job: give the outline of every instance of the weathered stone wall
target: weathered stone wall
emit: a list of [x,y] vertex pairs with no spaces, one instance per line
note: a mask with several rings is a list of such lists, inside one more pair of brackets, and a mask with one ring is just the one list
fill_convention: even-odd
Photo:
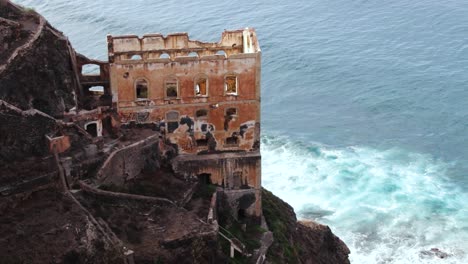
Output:
[[[255,151],[259,149],[260,127],[260,87],[261,53],[254,29],[225,31],[219,43],[206,43],[190,40],[186,33],[168,35],[167,37],[157,34],[147,35],[140,39],[136,36],[128,36],[108,37],[112,101],[118,111],[123,123],[131,122],[144,123],[157,122],[166,133],[166,138],[176,145],[180,154],[194,154],[207,151]],[[169,58],[160,58],[165,54]]]
[[16,160],[20,160],[32,156],[42,156],[48,154],[49,150],[48,144],[45,134],[54,133],[59,127],[55,119],[37,110],[33,110],[23,111],[5,102],[0,100],[0,167],[4,164]]
[[[218,192],[221,200],[217,205],[223,208],[218,208],[218,210],[229,210],[231,215],[237,220],[241,220],[241,218],[246,216],[250,216],[250,220],[255,223],[259,223],[261,219],[260,219],[262,210],[261,207],[261,191],[253,189],[247,189],[243,190],[226,190]],[[244,213],[246,215],[240,215]]]
[[202,155],[182,155],[178,156],[172,160],[172,166],[174,171],[186,177],[197,177],[203,174],[210,176],[211,183],[221,186],[227,189],[256,188],[257,189],[261,187],[261,160],[259,152],[238,152],[236,153],[222,153]]
[[156,134],[148,138],[113,152],[104,163],[102,167],[97,174],[98,179],[101,183],[121,185],[127,181],[135,178],[147,167],[151,167],[156,168],[160,166],[159,161],[159,135]]

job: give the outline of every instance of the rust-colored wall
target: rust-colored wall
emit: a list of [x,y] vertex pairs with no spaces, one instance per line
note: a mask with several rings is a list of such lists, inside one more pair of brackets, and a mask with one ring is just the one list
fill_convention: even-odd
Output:
[[[173,170],[186,176],[196,177],[209,174],[212,183],[223,187],[236,193],[243,189],[254,189],[255,201],[249,209],[249,214],[259,217],[261,213],[261,199],[260,195],[261,183],[260,140],[260,89],[261,53],[254,29],[243,29],[234,31],[225,31],[219,43],[206,43],[189,40],[188,35],[184,33],[172,34],[165,37],[159,34],[146,35],[141,38],[137,36],[108,36],[110,71],[110,82],[112,93],[112,103],[119,113],[121,123],[133,122],[158,124],[167,141],[176,146],[179,154],[209,154],[207,155],[179,155],[172,162]],[[196,81],[200,75],[208,80],[207,96],[197,96],[195,90]],[[167,98],[165,84],[168,79],[176,79],[178,86],[177,98]],[[237,94],[226,94],[225,77],[235,75],[237,80]],[[137,80],[144,80],[148,88],[147,97],[137,98]],[[167,113],[176,111],[179,115],[175,122],[177,129],[169,129],[174,123],[168,124]],[[196,110],[207,110],[207,116],[203,118],[196,118]],[[231,116],[227,115],[228,108],[237,108],[236,114]],[[160,54],[165,54],[169,58],[161,58]],[[224,55],[219,55],[218,51],[223,51]]]
[[[110,65],[111,83],[114,106],[118,109],[122,123],[133,121],[138,123],[165,122],[167,111],[179,111],[180,127],[172,133],[167,133],[166,138],[179,147],[179,153],[195,153],[208,150],[212,151],[241,150],[250,151],[259,149],[260,122],[260,52],[253,53],[249,53],[195,57],[179,57],[163,59],[148,59],[148,54],[137,60],[122,59],[125,53],[121,51]],[[195,91],[196,80],[200,75],[208,79],[208,96],[196,96]],[[178,98],[166,98],[165,80],[176,78],[178,85]],[[225,91],[225,79],[226,75],[235,75],[237,79],[237,95],[228,95]],[[136,80],[145,79],[148,85],[148,99],[138,99],[136,95]],[[197,140],[213,136],[215,143],[215,147],[197,145]],[[208,112],[208,118],[201,120],[196,120],[195,111],[205,108]],[[227,120],[226,113],[227,108],[237,108],[237,114],[235,118]],[[233,136],[237,138],[238,144],[226,144],[226,139]],[[132,44],[138,46],[134,38]],[[202,127],[211,128],[209,132]],[[166,123],[163,127],[168,132]],[[130,50],[127,54],[133,54]]]
[[58,153],[62,153],[69,149],[71,145],[70,140],[71,139],[67,136],[59,136],[61,137],[49,138],[49,149],[50,153],[54,153],[55,150]]

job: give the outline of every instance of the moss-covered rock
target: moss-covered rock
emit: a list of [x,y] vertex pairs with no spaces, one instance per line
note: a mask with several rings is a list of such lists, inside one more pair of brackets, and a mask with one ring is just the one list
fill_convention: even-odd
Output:
[[311,221],[305,222],[298,222],[296,216],[292,207],[267,190],[263,189],[262,196],[263,212],[267,223],[274,236],[274,242],[268,251],[267,260],[272,263],[305,263],[336,264],[345,264],[349,263],[348,255],[350,252],[346,245],[337,237],[333,234],[328,226],[322,225]]

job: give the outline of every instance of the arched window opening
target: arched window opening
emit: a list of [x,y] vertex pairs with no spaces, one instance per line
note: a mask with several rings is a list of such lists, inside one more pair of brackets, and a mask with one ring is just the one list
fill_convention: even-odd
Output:
[[178,96],[178,82],[176,78],[170,78],[165,81],[165,84],[166,98],[177,98]]
[[137,79],[135,83],[136,95],[137,100],[140,99],[148,99],[148,82],[144,79]]
[[98,136],[97,123],[95,122],[91,123],[90,123],[86,125],[85,124],[85,129],[92,137],[96,137]]
[[162,53],[159,58],[164,59],[170,59],[170,55],[166,53]]
[[130,60],[142,60],[142,56],[137,54],[136,54],[132,56],[131,55]]
[[226,57],[226,54],[224,50],[218,50],[216,53],[216,55],[221,55]]
[[203,173],[198,175],[199,183],[206,185],[212,184],[211,178],[211,174],[205,173]]
[[207,119],[208,115],[208,111],[205,109],[199,109],[201,110],[197,110],[195,115],[197,119]]
[[195,84],[195,95],[198,96],[207,96],[208,94],[208,81],[206,77],[200,77],[196,79]]
[[190,57],[199,57],[198,53],[196,52],[191,52],[187,55]]
[[166,117],[167,131],[169,133],[173,133],[179,126],[179,113],[175,111],[170,111],[166,113]]
[[88,89],[88,90],[91,94],[96,95],[103,95],[104,93],[104,87],[102,86],[93,86]]
[[100,75],[100,65],[96,64],[86,64],[82,66],[82,75]]
[[237,87],[237,76],[235,75],[227,75],[225,78],[225,91],[226,95],[236,95],[238,94]]

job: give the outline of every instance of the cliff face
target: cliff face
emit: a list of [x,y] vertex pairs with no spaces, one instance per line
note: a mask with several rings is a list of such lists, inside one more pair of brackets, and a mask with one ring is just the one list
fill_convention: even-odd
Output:
[[329,227],[311,221],[307,222],[298,222],[296,216],[292,207],[270,192],[264,189],[262,193],[262,198],[263,212],[270,230],[274,233],[274,241],[268,252],[267,260],[273,263],[294,263],[327,264],[346,264],[350,263],[348,258],[349,250],[343,241],[342,241],[332,233]]
[[[83,136],[83,132],[59,119],[67,109],[74,107],[76,103],[75,95],[78,79],[73,68],[72,59],[75,55],[66,38],[32,10],[22,9],[5,0],[0,0],[0,213],[0,254],[9,263],[119,263],[122,259],[122,241],[138,250],[135,259],[137,263],[147,263],[164,259],[171,263],[216,263],[229,261],[215,250],[219,239],[216,232],[210,229],[205,238],[186,233],[201,231],[206,224],[200,222],[199,217],[206,218],[207,202],[197,192],[187,208],[146,208],[139,205],[132,206],[111,200],[106,203],[96,198],[90,198],[81,193],[62,193],[57,190],[59,170],[56,161],[50,156],[48,142],[45,136],[70,136],[72,144],[71,149],[79,149],[92,143],[92,139]],[[311,222],[298,223],[292,207],[264,189],[262,202],[264,215],[275,239],[268,252],[267,261],[274,263],[348,263],[349,250],[343,242],[333,234],[328,227]],[[79,164],[70,170],[78,176],[88,175],[94,163],[99,164],[99,157],[87,157],[85,149],[75,152],[72,161],[79,163],[80,159],[90,164]],[[144,179],[144,186],[136,194],[142,195],[159,188],[171,192],[170,184],[160,176],[152,188],[147,184],[153,180]],[[166,228],[173,233],[161,233],[161,226]],[[150,229],[159,234],[148,233]],[[16,223],[15,228],[11,228],[11,223]],[[162,247],[155,247],[156,243]]]
[[74,90],[76,80],[72,71],[70,51],[67,38],[47,23],[43,17],[31,10],[23,10],[8,2],[2,4],[0,12],[0,99],[5,101],[23,110],[34,108],[55,117],[61,116],[66,109],[70,109],[75,105]]

